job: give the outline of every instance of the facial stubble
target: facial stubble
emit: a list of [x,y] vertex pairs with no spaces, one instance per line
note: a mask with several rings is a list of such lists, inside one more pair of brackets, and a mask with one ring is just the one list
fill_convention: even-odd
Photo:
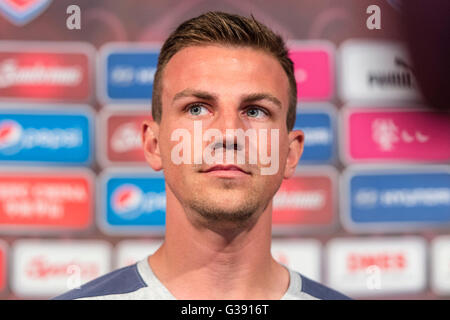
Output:
[[[270,202],[271,197],[264,196],[264,189],[262,185],[258,184],[251,188],[245,188],[239,187],[239,183],[231,179],[218,179],[208,188],[208,192],[194,188],[191,197],[185,198],[185,207],[197,217],[196,221],[210,228],[218,228],[227,226],[231,226],[237,228],[244,228],[254,223]],[[238,196],[235,195],[240,192],[246,193]],[[214,192],[213,196],[210,192]]]

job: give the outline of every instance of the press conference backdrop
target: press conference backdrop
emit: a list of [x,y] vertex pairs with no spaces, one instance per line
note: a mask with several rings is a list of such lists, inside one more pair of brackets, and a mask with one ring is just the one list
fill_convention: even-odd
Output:
[[[163,238],[165,221],[165,188],[162,174],[153,172],[144,161],[139,135],[141,121],[150,117],[152,87],[159,49],[165,38],[181,22],[211,9],[246,15],[252,14],[286,38],[295,68],[299,101],[295,127],[305,131],[305,150],[294,178],[284,181],[274,199],[272,252],[277,260],[314,279],[356,298],[385,299],[449,299],[450,293],[450,113],[431,109],[420,93],[400,21],[401,1],[254,1],[230,0],[219,2],[202,0],[176,1],[0,0],[0,299],[48,299],[108,272],[142,259],[156,250]],[[66,10],[75,3],[80,9],[80,29],[70,29],[66,22],[77,9]],[[367,10],[370,5],[378,5],[380,29],[368,27],[377,23]]]

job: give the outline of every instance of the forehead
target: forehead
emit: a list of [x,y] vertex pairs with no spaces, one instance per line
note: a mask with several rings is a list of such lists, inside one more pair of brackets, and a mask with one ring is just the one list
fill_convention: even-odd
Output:
[[213,92],[219,96],[225,94],[229,95],[263,91],[268,92],[278,97],[282,104],[287,107],[289,82],[286,74],[278,61],[268,53],[248,47],[235,47],[209,45],[205,46],[192,46],[184,48],[175,54],[168,62],[163,73],[163,99],[169,99],[179,92],[187,88],[191,88]]

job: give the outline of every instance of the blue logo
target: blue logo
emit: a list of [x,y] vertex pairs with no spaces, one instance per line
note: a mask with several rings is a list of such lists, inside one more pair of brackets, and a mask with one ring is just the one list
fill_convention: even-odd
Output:
[[139,50],[135,48],[117,48],[110,50],[105,50],[103,65],[104,69],[104,75],[107,79],[100,79],[107,83],[100,86],[106,88],[104,93],[106,100],[113,101],[146,102],[150,102],[152,97],[153,83],[154,77],[156,70],[159,53],[159,49],[155,49]]
[[156,227],[161,230],[165,225],[166,198],[165,189],[165,182],[163,176],[148,176],[148,173],[143,172],[140,174],[132,174],[128,175],[124,173],[115,174],[111,174],[102,180],[103,196],[103,202],[102,207],[104,220],[101,223],[106,226],[107,231],[114,230],[129,230],[147,228],[151,229]]
[[21,162],[26,163],[32,163],[49,164],[53,163],[73,165],[89,165],[91,161],[92,149],[92,137],[93,133],[91,116],[87,113],[80,111],[75,111],[70,113],[64,112],[60,112],[38,109],[31,111],[10,110],[0,109],[0,162],[7,163]]
[[11,22],[16,25],[21,26],[26,24],[31,21],[44,11],[48,7],[52,0],[0,0],[0,13]]
[[309,108],[300,108],[300,112],[297,112],[296,121],[294,127],[295,130],[299,129],[303,131],[305,135],[304,150],[298,165],[305,163],[312,164],[330,164],[334,162],[336,157],[336,141],[337,141],[335,133],[335,115],[330,111],[321,111],[321,109]]
[[343,202],[342,212],[351,228],[358,230],[366,228],[383,231],[390,230],[407,230],[424,229],[428,227],[436,227],[450,224],[450,167],[441,169],[429,170],[425,167],[408,170],[401,169],[395,170],[374,169],[370,170],[358,170],[344,175],[344,188],[346,193]]

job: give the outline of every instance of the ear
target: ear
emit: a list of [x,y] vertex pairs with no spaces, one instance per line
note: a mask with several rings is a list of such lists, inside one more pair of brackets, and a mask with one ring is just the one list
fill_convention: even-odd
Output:
[[286,161],[286,164],[284,174],[284,179],[290,178],[295,172],[298,162],[300,159],[303,152],[304,144],[304,133],[300,130],[293,130],[288,134],[289,144],[289,149]]
[[162,162],[160,153],[159,142],[159,124],[152,120],[147,120],[142,123],[142,130],[141,135],[144,153],[146,160],[149,164],[153,170],[158,171],[162,169]]

